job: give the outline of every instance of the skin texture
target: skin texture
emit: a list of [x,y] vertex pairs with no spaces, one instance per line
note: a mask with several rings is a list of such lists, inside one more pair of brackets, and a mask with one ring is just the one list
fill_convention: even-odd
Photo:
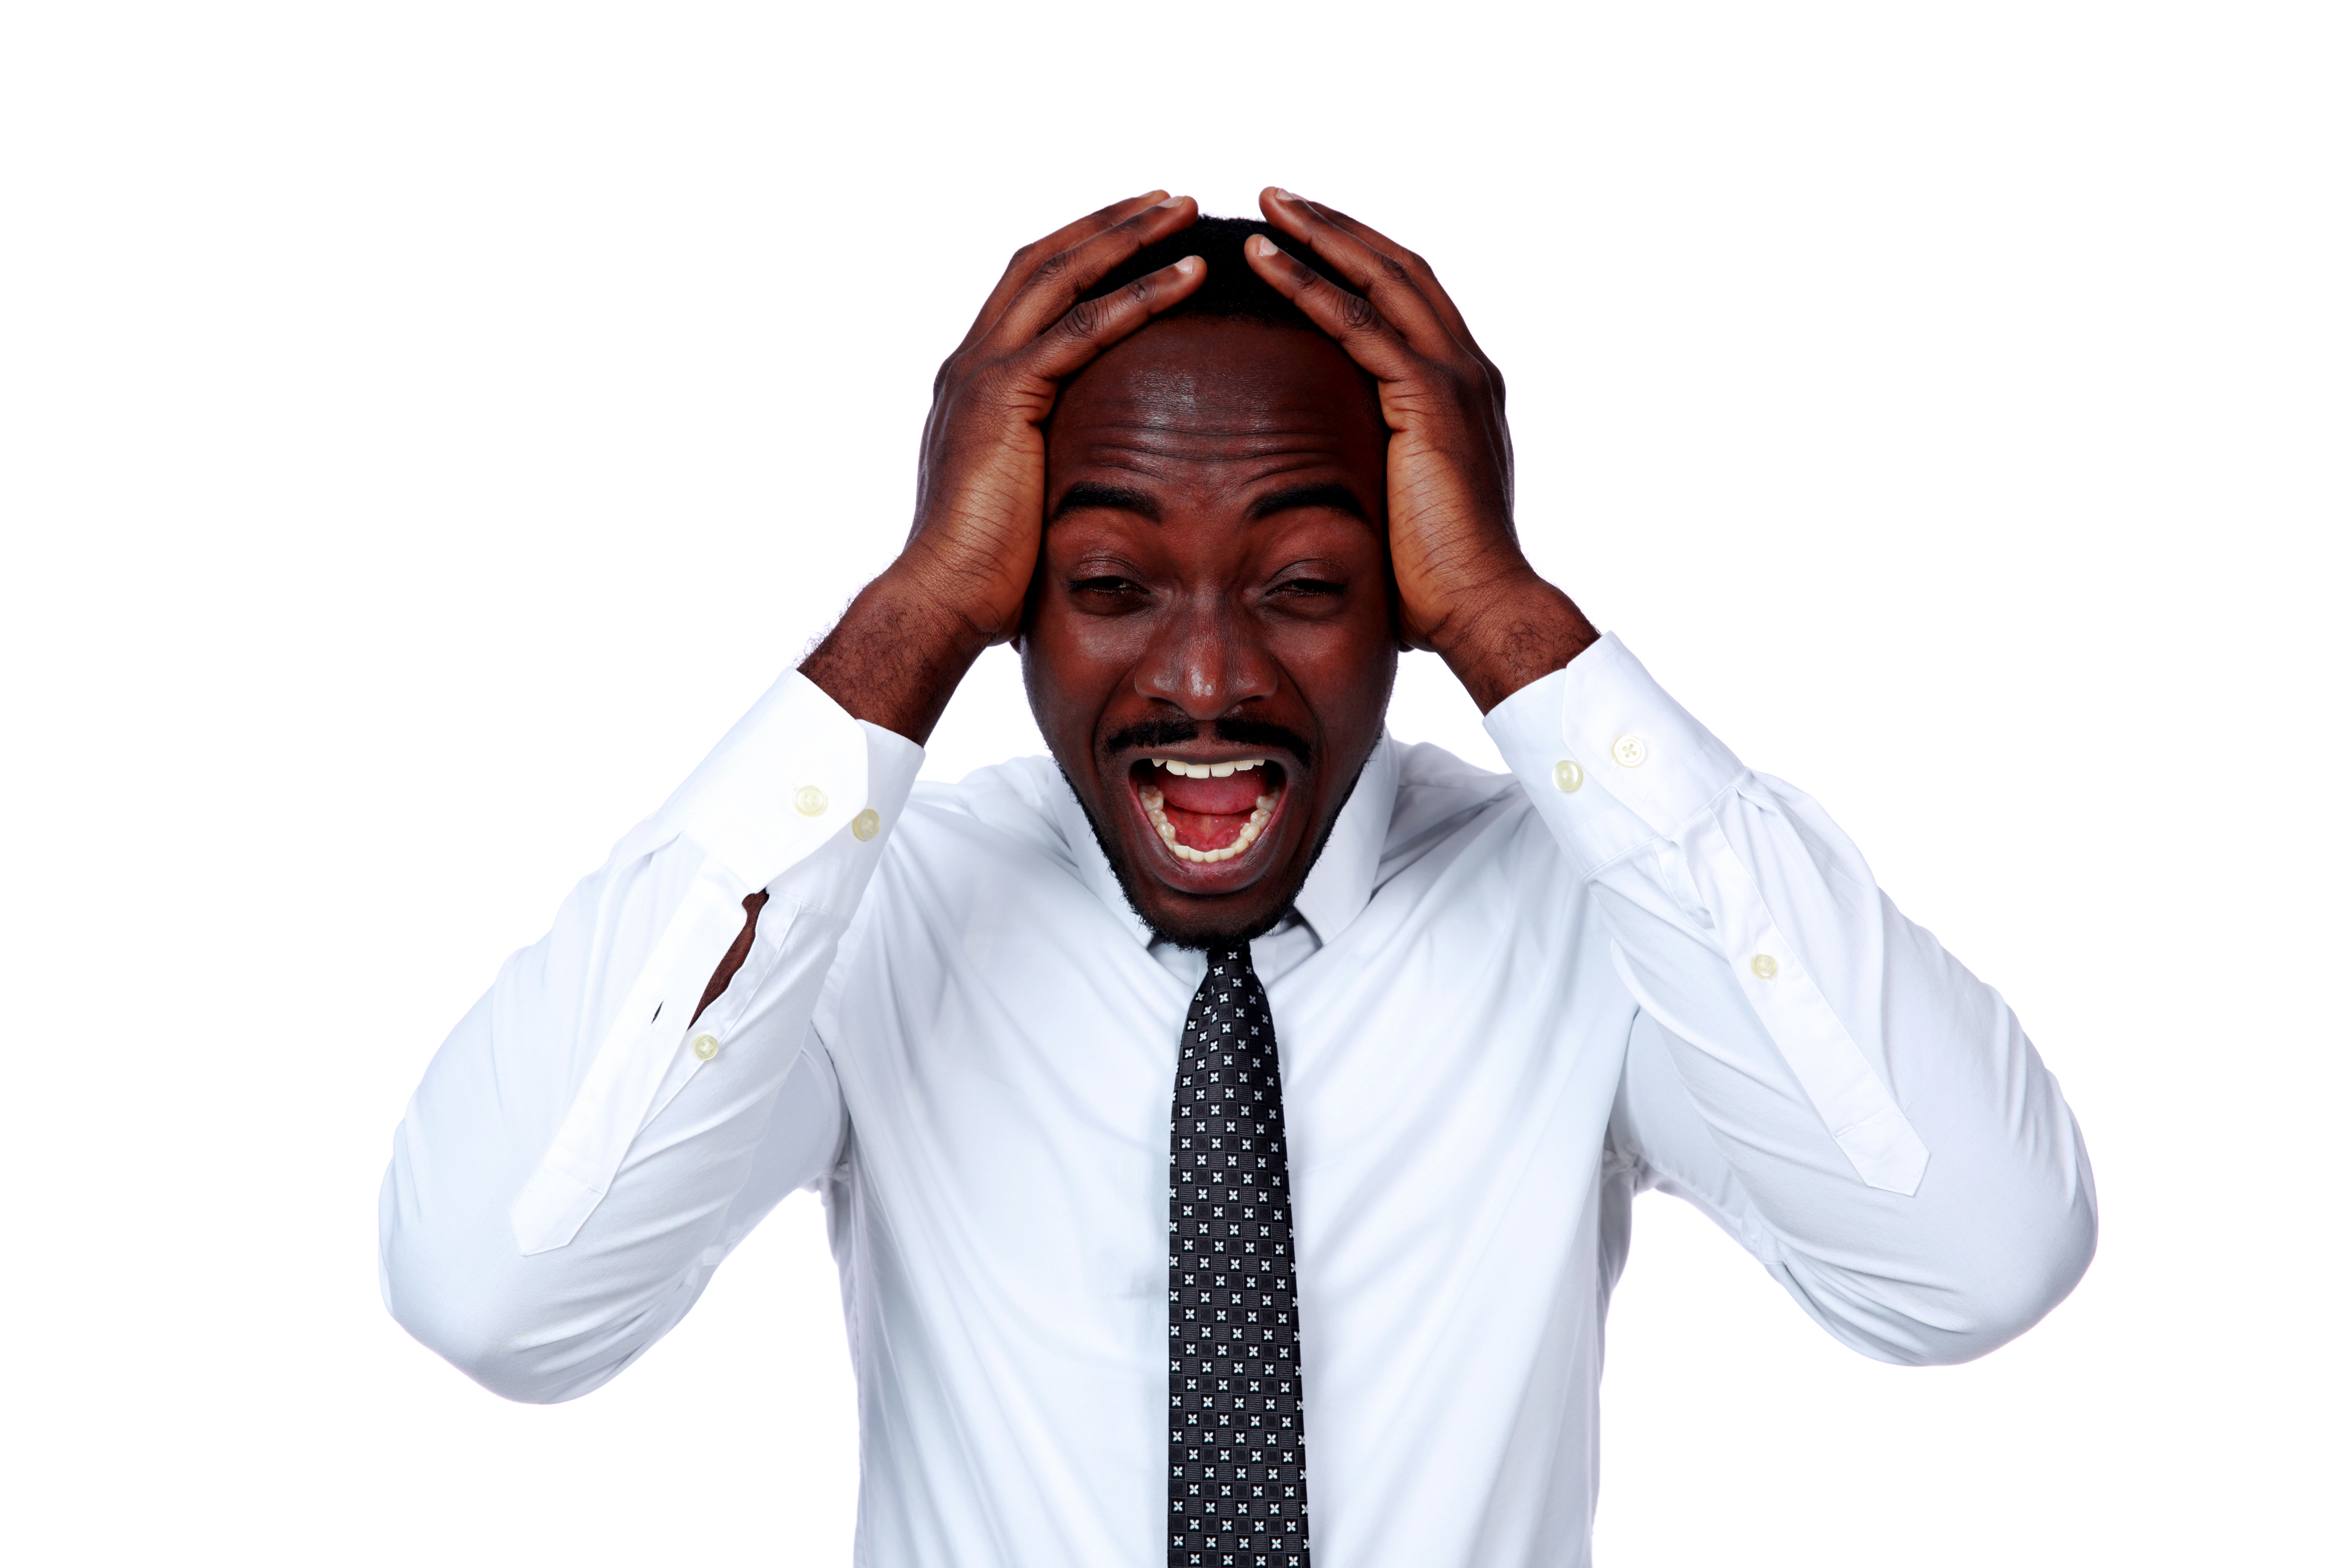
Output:
[[[899,559],[866,589],[801,668],[854,715],[923,742],[981,649],[1018,637],[1037,720],[1140,911],[1166,932],[1197,943],[1261,929],[1287,906],[1381,726],[1399,645],[1437,651],[1484,710],[1569,661],[1598,635],[1565,595],[1536,574],[1518,548],[1512,515],[1512,454],[1500,378],[1424,261],[1346,215],[1270,188],[1260,205],[1294,248],[1316,252],[1352,286],[1335,286],[1270,242],[1252,240],[1248,263],[1327,334],[1187,319],[1135,335],[1206,277],[1192,257],[1099,300],[1079,302],[1085,289],[1138,250],[1192,224],[1194,204],[1155,191],[1101,210],[1018,252],[939,377],[924,435],[915,527]],[[1279,806],[1244,856],[1204,868],[1168,854],[1137,804],[1138,757],[1265,757],[1280,775]],[[1305,486],[1326,486],[1319,498],[1266,504]]]

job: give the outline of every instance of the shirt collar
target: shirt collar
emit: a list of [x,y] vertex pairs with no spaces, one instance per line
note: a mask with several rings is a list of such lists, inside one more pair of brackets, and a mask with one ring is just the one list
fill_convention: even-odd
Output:
[[[1320,855],[1294,903],[1321,942],[1329,942],[1360,913],[1373,892],[1393,810],[1400,769],[1399,749],[1385,731],[1374,747]],[[1055,768],[1050,798],[1056,824],[1071,850],[1080,879],[1143,946],[1150,944],[1151,931],[1133,910],[1066,778]]]
[[1384,730],[1370,753],[1323,850],[1296,900],[1294,906],[1327,945],[1360,914],[1372,895],[1393,811],[1400,768],[1397,746]]

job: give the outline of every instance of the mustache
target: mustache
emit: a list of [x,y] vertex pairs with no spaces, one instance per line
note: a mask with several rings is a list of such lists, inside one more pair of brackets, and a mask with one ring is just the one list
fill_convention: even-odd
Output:
[[1244,718],[1220,718],[1206,724],[1186,719],[1149,721],[1127,726],[1112,733],[1104,743],[1105,755],[1114,755],[1123,751],[1172,747],[1195,741],[1206,727],[1219,741],[1233,744],[1284,750],[1295,757],[1302,768],[1312,766],[1313,747],[1307,739],[1285,726]]

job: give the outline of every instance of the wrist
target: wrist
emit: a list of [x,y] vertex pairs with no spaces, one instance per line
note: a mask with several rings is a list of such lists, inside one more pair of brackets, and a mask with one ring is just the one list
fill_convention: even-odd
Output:
[[1488,712],[1527,685],[1561,668],[1598,639],[1600,635],[1567,595],[1528,569],[1509,584],[1482,592],[1475,600],[1447,614],[1429,639],[1483,712]]
[[929,588],[919,572],[907,568],[903,557],[860,592],[841,619],[801,665],[801,672],[856,718],[889,730],[920,745],[925,742],[964,673],[993,638]]

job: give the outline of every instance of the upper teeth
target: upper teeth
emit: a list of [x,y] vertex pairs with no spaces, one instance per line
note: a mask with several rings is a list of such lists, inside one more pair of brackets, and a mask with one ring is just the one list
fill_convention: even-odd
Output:
[[1152,758],[1153,764],[1180,776],[1197,777],[1227,777],[1238,771],[1245,771],[1258,767],[1268,760],[1261,757],[1213,763],[1188,763],[1180,759],[1167,758]]

